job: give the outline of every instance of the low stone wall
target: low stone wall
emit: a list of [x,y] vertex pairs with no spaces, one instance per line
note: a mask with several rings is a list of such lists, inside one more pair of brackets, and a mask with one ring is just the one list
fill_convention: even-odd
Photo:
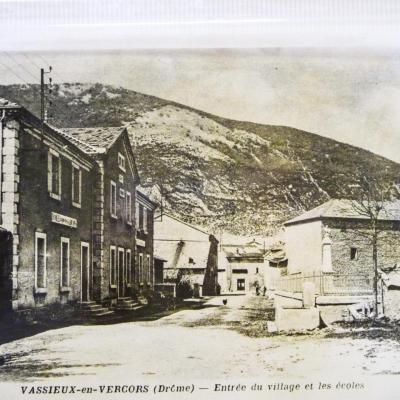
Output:
[[314,307],[312,308],[297,308],[275,307],[275,324],[278,331],[295,331],[310,330],[318,328],[320,325],[320,314],[318,309]]
[[[349,317],[348,307],[354,304],[371,301],[373,296],[372,295],[354,296],[347,296],[315,296],[315,304],[316,308],[320,314],[321,319],[324,324],[328,325],[334,322],[347,320]],[[299,309],[303,307],[303,294],[281,291],[277,291],[273,295],[276,309],[287,308]],[[386,315],[390,314],[390,318],[395,318],[392,316],[397,314],[397,310],[400,310],[400,291],[386,291],[385,305],[386,303]]]
[[316,306],[320,313],[321,318],[322,322],[328,325],[334,322],[343,321],[347,320],[349,318],[349,314],[348,307],[354,304],[370,301],[372,300],[372,296],[316,296]]

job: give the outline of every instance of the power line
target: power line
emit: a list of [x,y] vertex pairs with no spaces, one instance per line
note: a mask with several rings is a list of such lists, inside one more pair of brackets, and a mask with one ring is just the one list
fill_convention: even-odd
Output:
[[[50,66],[50,64],[43,56],[38,53],[35,55],[40,58],[47,66]],[[59,79],[60,83],[68,81],[67,80],[62,78],[58,73],[53,70],[54,75]]]
[[41,66],[38,65],[35,61],[28,57],[26,53],[19,53],[21,54],[30,62],[33,64],[40,70]]
[[30,84],[12,69],[12,68],[0,61],[0,64],[7,68],[11,73],[24,83],[29,85]]
[[37,78],[36,76],[32,74],[29,70],[15,60],[9,53],[5,52],[3,52],[17,67],[21,68],[25,71],[32,77],[36,80]]

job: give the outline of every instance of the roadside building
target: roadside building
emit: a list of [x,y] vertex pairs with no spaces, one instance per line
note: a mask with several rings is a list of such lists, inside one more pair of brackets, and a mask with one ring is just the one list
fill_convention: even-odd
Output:
[[154,262],[154,212],[156,208],[156,204],[140,191],[136,190],[136,254],[137,273],[135,277],[135,283],[140,289],[149,288],[149,287],[153,288],[155,283]]
[[180,220],[173,216],[164,213],[155,219],[155,229],[154,234],[155,250],[158,256],[165,260],[164,271],[164,281],[168,282],[187,281],[199,295],[214,295],[217,293],[218,275],[218,241],[215,237],[192,225]]
[[[313,283],[316,295],[316,304],[332,307],[338,305],[358,303],[372,299],[374,270],[369,219],[357,212],[352,201],[340,199],[333,199],[285,223],[285,249],[288,260],[287,275],[280,278],[277,285],[280,290],[296,294],[302,292],[304,283],[309,282]],[[378,265],[380,270],[397,269],[400,259],[400,201],[385,204],[378,223],[380,232],[378,243]],[[339,317],[341,311],[337,309],[335,317]]]
[[100,302],[104,305],[111,306],[128,297],[136,297],[140,290],[154,287],[153,248],[154,210],[157,205],[137,190],[139,178],[127,130],[123,127],[57,129],[44,123],[25,109],[14,103],[0,98],[1,131],[0,144],[0,270],[1,308],[8,310],[30,310],[55,303],[62,304]]
[[264,287],[265,269],[266,266],[264,260],[265,249],[264,245],[254,240],[244,244],[228,244],[222,245],[222,252],[227,260],[226,271],[227,288],[229,292],[245,293],[250,292],[256,292],[256,288],[261,289]]
[[[93,191],[93,270],[88,272],[88,276],[92,275],[88,282],[89,288],[84,300],[94,300],[111,304],[116,303],[117,299],[134,295],[134,288],[135,276],[134,263],[136,251],[135,218],[134,212],[136,201],[136,186],[140,183],[131,144],[125,127],[99,127],[97,128],[73,128],[63,129],[62,132],[67,139],[81,147],[96,163]],[[84,148],[79,144],[85,143]]]
[[65,138],[60,132],[44,124],[40,120],[23,108],[0,98],[1,125],[0,151],[1,227],[10,233],[9,239],[11,254],[6,254],[2,249],[2,286],[7,290],[2,294],[4,307],[9,310],[22,310],[50,304],[85,300],[91,290],[85,277],[91,275],[92,223],[92,215],[93,207],[92,194],[94,178],[94,160],[79,147]]

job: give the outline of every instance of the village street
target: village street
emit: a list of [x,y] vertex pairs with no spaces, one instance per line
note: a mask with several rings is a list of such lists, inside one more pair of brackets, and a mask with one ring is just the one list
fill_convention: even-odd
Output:
[[302,379],[329,371],[331,377],[346,378],[357,376],[359,380],[370,375],[400,374],[400,345],[398,341],[386,339],[377,334],[377,339],[346,337],[332,337],[327,329],[311,335],[269,335],[262,330],[263,323],[260,318],[270,304],[264,297],[244,296],[229,296],[227,305],[223,306],[221,297],[211,299],[204,308],[184,310],[154,321],[145,321],[106,325],[73,326],[49,331],[0,346],[0,353],[6,361],[0,368],[1,382],[13,381],[30,382],[40,380],[65,382],[84,377],[93,378],[100,382],[106,383],[125,378],[135,382],[172,377],[177,380],[212,379],[229,379],[253,376],[275,379]]

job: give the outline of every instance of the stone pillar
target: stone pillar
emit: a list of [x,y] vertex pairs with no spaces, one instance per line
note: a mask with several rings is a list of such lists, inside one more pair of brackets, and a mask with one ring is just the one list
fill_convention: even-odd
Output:
[[3,121],[1,141],[2,140],[1,154],[0,158],[2,175],[1,186],[1,194],[2,198],[1,207],[1,217],[2,227],[9,231],[13,235],[12,256],[12,270],[11,274],[12,282],[12,307],[15,311],[18,307],[18,299],[17,295],[18,283],[19,251],[19,171],[19,150],[20,144],[19,139],[20,123],[15,119],[7,119]]
[[93,197],[94,195],[93,218],[93,273],[94,277],[93,282],[94,287],[93,290],[95,300],[102,300],[105,296],[103,287],[104,283],[104,267],[105,269],[104,260],[104,165],[102,161],[98,161],[98,171],[94,171],[95,175],[96,173]]
[[303,285],[303,308],[310,308],[315,307],[315,284],[312,282],[304,282]]

